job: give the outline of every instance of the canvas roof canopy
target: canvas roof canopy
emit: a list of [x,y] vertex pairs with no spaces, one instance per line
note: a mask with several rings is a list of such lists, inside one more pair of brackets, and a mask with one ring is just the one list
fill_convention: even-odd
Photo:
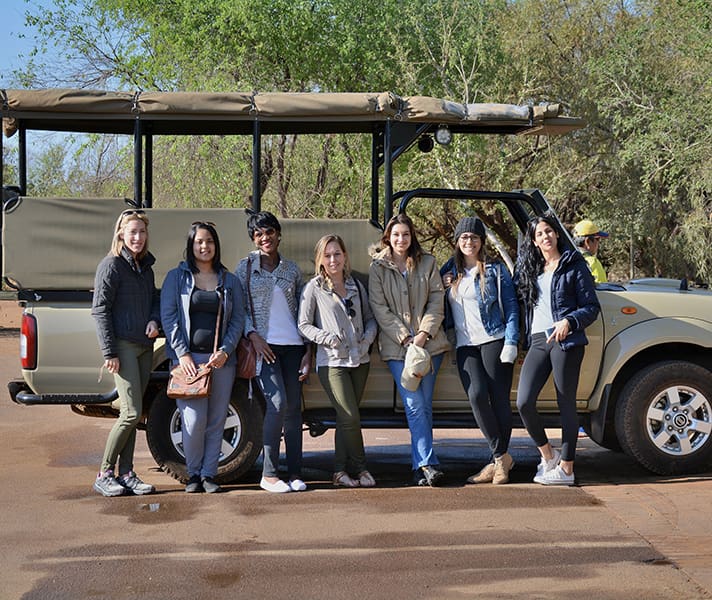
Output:
[[379,124],[389,120],[417,124],[445,124],[455,133],[485,133],[555,135],[584,127],[586,122],[579,118],[564,116],[560,105],[555,103],[534,106],[484,103],[466,104],[425,96],[399,96],[391,92],[367,93],[147,92],[124,92],[77,89],[49,89],[35,90],[1,89],[0,98],[4,134],[9,137],[18,131],[20,121],[25,129],[132,134],[138,120],[147,133],[160,134],[250,134],[258,121],[261,133],[370,133]]

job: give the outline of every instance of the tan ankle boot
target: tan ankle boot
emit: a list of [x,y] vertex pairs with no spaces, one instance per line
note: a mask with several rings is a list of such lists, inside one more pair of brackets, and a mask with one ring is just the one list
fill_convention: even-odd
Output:
[[494,477],[495,469],[495,463],[489,463],[476,474],[472,475],[467,479],[467,483],[473,484],[488,483],[492,482]]
[[495,458],[493,478],[492,479],[492,484],[504,484],[509,482],[509,472],[514,465],[514,461],[509,453],[506,453],[501,456]]

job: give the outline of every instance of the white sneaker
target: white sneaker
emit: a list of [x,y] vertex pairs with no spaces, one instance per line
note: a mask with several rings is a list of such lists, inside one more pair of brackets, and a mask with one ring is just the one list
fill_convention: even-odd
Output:
[[559,465],[553,469],[548,471],[541,476],[535,476],[534,481],[543,485],[560,485],[569,486],[574,485],[575,479],[573,471],[570,475],[566,474],[562,467]]
[[281,479],[275,482],[276,483],[271,483],[263,477],[260,482],[260,487],[265,490],[274,493],[283,493],[290,492],[291,490],[290,486]]
[[289,484],[288,484],[292,491],[299,492],[304,491],[308,488],[304,481],[299,478],[289,480]]
[[553,456],[550,460],[546,460],[543,456],[538,465],[536,475],[534,481],[536,482],[537,477],[541,477],[547,472],[553,470],[559,463],[561,459],[561,454],[559,450],[553,449]]

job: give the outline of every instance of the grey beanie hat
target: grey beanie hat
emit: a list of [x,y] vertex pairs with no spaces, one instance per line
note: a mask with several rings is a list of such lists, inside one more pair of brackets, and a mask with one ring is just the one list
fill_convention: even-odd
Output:
[[464,233],[472,233],[480,237],[483,243],[486,239],[485,227],[482,221],[477,217],[463,217],[458,223],[455,229],[454,236],[454,241],[457,242],[458,238]]

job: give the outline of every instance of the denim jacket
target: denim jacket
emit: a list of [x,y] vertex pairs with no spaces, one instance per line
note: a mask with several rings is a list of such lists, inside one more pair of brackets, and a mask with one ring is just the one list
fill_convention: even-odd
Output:
[[[485,283],[484,298],[481,293],[476,294],[480,315],[484,328],[488,335],[496,337],[504,333],[505,345],[517,345],[519,340],[519,306],[513,282],[507,268],[499,262],[485,264]],[[446,331],[455,327],[451,311],[449,307],[450,297],[450,286],[446,290],[446,312],[445,327]],[[441,276],[451,272],[454,280],[457,275],[454,259],[450,259],[440,270]],[[476,287],[479,291],[479,274],[475,276]],[[454,301],[462,303],[461,299]],[[501,307],[499,303],[501,298]]]
[[[560,345],[563,350],[588,344],[588,340],[584,330],[595,321],[600,311],[600,305],[596,295],[595,284],[589,268],[583,256],[577,251],[567,250],[562,254],[556,269],[553,274],[551,288],[551,299],[552,315],[554,322],[566,318],[569,323],[571,333]],[[525,305],[525,319],[527,348],[531,340],[531,327],[533,315],[533,306]]]
[[[190,298],[195,286],[194,277],[186,262],[182,261],[178,266],[167,273],[161,292],[161,319],[166,337],[166,354],[175,363],[179,357],[190,352]],[[221,336],[219,349],[224,350],[228,355],[227,364],[236,364],[235,349],[243,331],[244,323],[244,304],[238,279],[231,273],[225,270],[218,274],[218,290],[222,292],[223,308],[221,320]]]

